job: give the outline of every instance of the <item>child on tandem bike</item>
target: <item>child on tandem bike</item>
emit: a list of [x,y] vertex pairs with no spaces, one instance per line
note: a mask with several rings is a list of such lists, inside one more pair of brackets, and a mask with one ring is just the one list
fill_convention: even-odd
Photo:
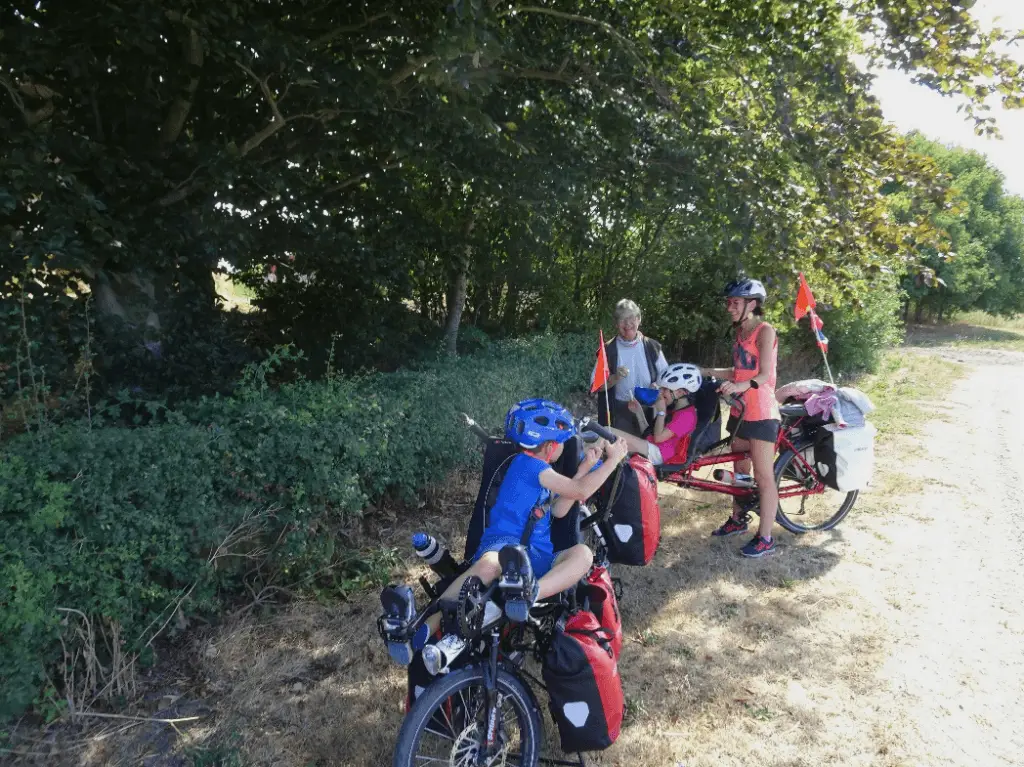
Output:
[[[506,437],[522,449],[511,461],[499,488],[497,498],[471,566],[451,583],[441,596],[441,600],[456,600],[467,577],[477,576],[486,586],[501,578],[499,586],[505,597],[505,613],[511,621],[523,622],[536,601],[569,589],[586,576],[593,562],[593,553],[584,543],[577,544],[555,556],[550,536],[551,516],[564,517],[576,501],[583,501],[595,494],[628,452],[624,441],[588,448],[575,476],[571,479],[558,473],[549,465],[561,456],[565,442],[577,433],[571,414],[562,405],[541,399],[519,401],[506,416]],[[413,643],[414,648],[423,647],[440,627],[442,615],[436,614],[426,621]],[[459,655],[465,645],[465,640],[448,634],[435,645],[449,658]],[[428,645],[424,650],[424,659],[430,666],[448,659],[431,658],[439,653]],[[603,452],[604,463],[593,469]]]

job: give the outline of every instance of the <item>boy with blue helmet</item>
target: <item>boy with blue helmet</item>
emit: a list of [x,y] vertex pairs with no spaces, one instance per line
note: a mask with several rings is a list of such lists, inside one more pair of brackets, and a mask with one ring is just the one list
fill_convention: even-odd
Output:
[[[509,410],[505,423],[505,436],[522,449],[511,460],[500,486],[479,546],[467,571],[453,581],[441,598],[455,600],[465,579],[477,575],[486,586],[501,577],[503,589],[507,581],[519,584],[524,591],[506,599],[505,610],[510,619],[524,621],[534,601],[568,590],[587,574],[592,564],[593,554],[585,544],[578,544],[555,555],[550,537],[551,517],[564,517],[575,502],[587,499],[599,489],[628,451],[624,441],[588,448],[575,476],[570,478],[557,473],[550,464],[560,458],[566,442],[577,433],[570,411],[556,403],[538,398],[520,401]],[[440,615],[435,622],[427,624],[431,634],[439,626]],[[603,453],[604,461],[600,467],[593,469]],[[530,535],[523,545],[524,533],[529,529]]]

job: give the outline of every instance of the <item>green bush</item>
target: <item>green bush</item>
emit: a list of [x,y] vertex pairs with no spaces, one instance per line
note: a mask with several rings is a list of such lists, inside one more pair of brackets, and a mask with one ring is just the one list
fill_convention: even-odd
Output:
[[182,615],[216,615],[227,603],[271,585],[308,584],[313,573],[333,572],[351,558],[345,535],[366,505],[389,493],[408,496],[457,467],[471,465],[480,454],[458,415],[464,410],[485,426],[498,427],[510,402],[537,394],[565,400],[587,382],[595,347],[591,338],[546,336],[488,345],[487,352],[410,371],[269,386],[281,355],[250,369],[233,397],[218,396],[186,403],[139,429],[79,422],[5,441],[0,464],[0,648],[0,720],[24,712],[45,686],[63,683],[61,637],[73,655],[75,634],[62,624],[72,610],[81,611],[95,627],[119,628],[123,653],[138,653],[180,604]]

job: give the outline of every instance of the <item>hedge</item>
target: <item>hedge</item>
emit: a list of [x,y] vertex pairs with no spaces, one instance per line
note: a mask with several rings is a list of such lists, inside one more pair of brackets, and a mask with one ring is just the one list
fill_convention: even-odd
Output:
[[184,403],[147,425],[135,427],[75,423],[10,439],[0,447],[0,685],[0,722],[59,692],[76,635],[66,624],[80,611],[96,627],[119,627],[123,653],[141,653],[152,634],[180,607],[182,615],[215,616],[229,604],[259,588],[272,571],[296,580],[322,570],[345,556],[344,533],[365,507],[387,493],[409,496],[458,467],[472,465],[480,454],[457,414],[467,411],[482,424],[497,428],[510,402],[530,395],[566,400],[586,384],[595,351],[592,338],[542,336],[495,344],[479,354],[410,371],[268,386],[273,363],[252,367],[234,395]]

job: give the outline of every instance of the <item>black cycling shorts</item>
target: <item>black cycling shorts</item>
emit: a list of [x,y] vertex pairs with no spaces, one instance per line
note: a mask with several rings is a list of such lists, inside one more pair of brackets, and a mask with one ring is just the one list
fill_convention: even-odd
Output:
[[771,419],[739,422],[737,416],[730,416],[726,429],[736,438],[750,440],[758,440],[775,443],[779,433],[781,421],[777,419]]

